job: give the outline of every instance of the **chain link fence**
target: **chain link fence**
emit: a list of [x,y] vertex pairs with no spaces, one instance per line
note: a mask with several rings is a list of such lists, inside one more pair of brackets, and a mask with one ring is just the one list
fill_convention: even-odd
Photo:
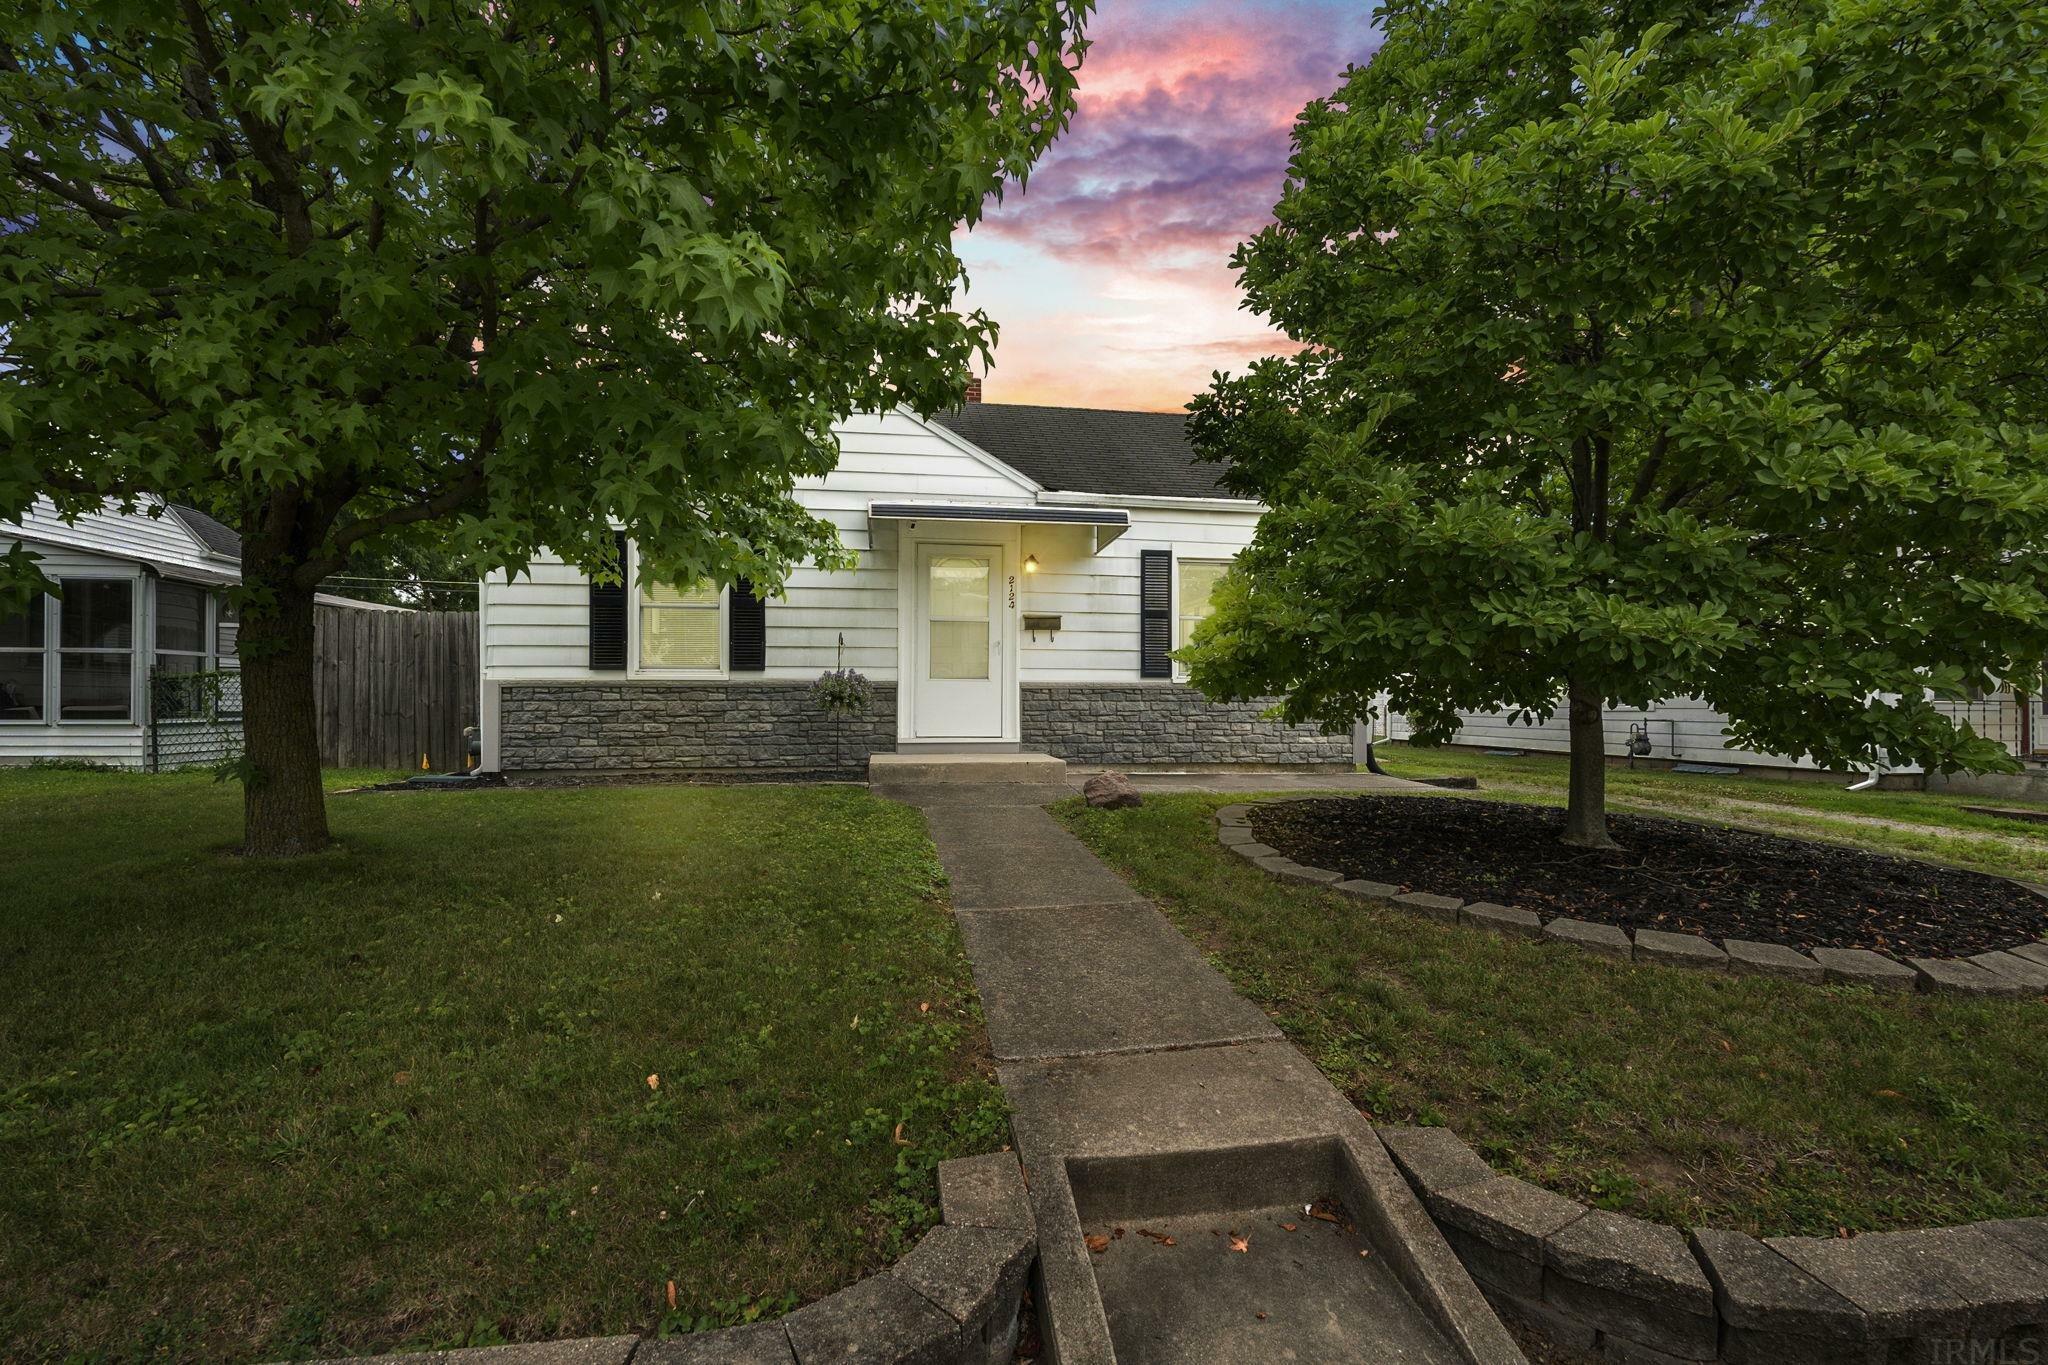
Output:
[[149,688],[148,769],[154,771],[219,767],[239,759],[243,752],[241,675],[236,671],[177,672],[158,668],[150,670]]

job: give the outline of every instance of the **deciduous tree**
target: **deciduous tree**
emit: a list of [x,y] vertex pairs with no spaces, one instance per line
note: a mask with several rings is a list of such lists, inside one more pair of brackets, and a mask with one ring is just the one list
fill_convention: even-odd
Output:
[[[473,567],[521,568],[544,544],[592,573],[617,573],[608,518],[636,537],[649,572],[678,581],[747,577],[771,591],[794,562],[841,556],[831,528],[791,500],[792,481],[833,467],[832,420],[852,410],[950,403],[991,326],[952,304],[962,270],[949,239],[1007,178],[1021,179],[1069,116],[1087,0],[454,0],[29,0],[0,17],[0,519],[43,496],[67,513],[156,494],[199,505],[242,531],[248,850],[291,854],[327,840],[312,725],[311,604],[315,584],[356,558],[389,560],[434,543]],[[34,567],[12,556],[16,586]]]
[[1572,757],[1567,843],[1605,846],[1603,710],[1696,695],[1727,714],[1734,743],[1842,767],[2006,768],[2012,759],[1929,701],[2033,678],[2048,647],[2048,297],[2048,8],[2021,0],[1609,0],[1412,0],[1387,7],[1383,48],[1301,116],[1277,219],[1235,257],[1250,304],[1306,348],[1218,380],[1192,407],[1197,444],[1233,462],[1229,485],[1272,506],[1191,657],[1194,682],[1214,696],[1284,693],[1289,716],[1344,725],[1386,693],[1426,742],[1455,734],[1460,708],[1569,716]]

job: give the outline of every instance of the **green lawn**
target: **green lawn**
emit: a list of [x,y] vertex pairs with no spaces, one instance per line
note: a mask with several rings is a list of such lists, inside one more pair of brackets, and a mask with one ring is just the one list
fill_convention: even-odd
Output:
[[357,794],[330,798],[337,849],[291,865],[246,864],[223,852],[238,837],[239,790],[204,777],[8,771],[0,779],[0,1266],[0,1336],[8,1359],[233,1360],[730,1324],[827,1293],[895,1256],[935,1215],[937,1160],[999,1146],[1007,1126],[940,868],[917,813],[849,788],[693,787]]
[[[1828,839],[2034,881],[2048,881],[2048,824],[1976,814],[1966,806],[2048,809],[2047,803],[1898,791],[1847,792],[1845,782],[1687,775],[1659,769],[1609,766],[1608,785],[1611,806],[1653,814],[1717,820],[1799,837]],[[1479,796],[1555,805],[1564,804],[1569,772],[1563,755],[1531,754],[1516,758],[1493,758],[1472,750],[1415,748],[1394,743],[1376,748],[1383,768],[1405,778],[1472,776],[1480,782]]]
[[1447,1123],[1503,1169],[1596,1204],[1679,1224],[1729,1227],[1765,1234],[1900,1228],[2048,1212],[2048,1006],[2036,1001],[1966,1003],[1610,963],[1564,947],[1517,941],[1365,906],[1334,893],[1278,882],[1220,848],[1209,814],[1229,797],[1149,795],[1142,809],[1101,813],[1072,801],[1058,809],[1071,828],[1150,897],[1377,1123]]

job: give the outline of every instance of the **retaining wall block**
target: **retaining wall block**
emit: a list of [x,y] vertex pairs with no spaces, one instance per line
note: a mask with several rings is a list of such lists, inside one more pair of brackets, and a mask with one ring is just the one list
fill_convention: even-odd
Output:
[[1913,969],[1872,951],[1864,949],[1815,948],[1811,955],[1823,969],[1825,980],[1832,983],[1864,985],[1876,990],[1909,993],[1917,989],[1918,975]]
[[1391,905],[1400,894],[1400,888],[1393,885],[1361,879],[1345,879],[1332,884],[1334,890],[1351,897],[1373,903]]
[[1544,937],[1625,962],[1632,959],[1632,945],[1626,933],[1617,927],[1567,918],[1557,918],[1548,922],[1543,929]]
[[1712,1288],[1681,1234],[1674,1229],[1597,1208],[1545,1238],[1544,1246],[1544,1300],[1562,1312],[1593,1324],[1606,1337],[1616,1337],[1679,1360],[1713,1360],[1718,1352],[1718,1325]]
[[955,1365],[960,1343],[960,1324],[919,1293],[889,1273],[876,1274],[783,1318],[798,1365]]
[[1737,974],[1763,976],[1818,984],[1824,979],[1824,969],[1814,959],[1787,946],[1731,938],[1723,941],[1730,971]]
[[1992,951],[1972,955],[1968,960],[1995,974],[2015,981],[2037,994],[2048,993],[2048,967],[2006,951]]
[[1459,912],[1460,922],[1509,936],[1536,939],[1542,938],[1542,920],[1535,912],[1516,907],[1511,907],[1485,902],[1464,905]]
[[1727,953],[1703,937],[1642,928],[1633,934],[1635,960],[1709,970],[1726,970],[1728,963]]
[[1906,963],[1918,973],[1921,990],[1934,993],[2020,998],[2034,993],[2026,986],[1969,961],[1915,957],[1909,957]]
[[644,1343],[633,1357],[632,1365],[794,1365],[795,1356],[782,1320]]
[[1486,1180],[1427,1193],[1424,1202],[1469,1270],[1476,1277],[1519,1297],[1542,1302],[1543,1242],[1547,1237],[1585,1214],[1585,1208],[1578,1203],[1512,1177],[1498,1176]]
[[1035,1240],[1027,1229],[1016,1228],[982,1228],[943,1224],[927,1233],[907,1256],[897,1262],[890,1273],[953,1318],[958,1327],[952,1359],[963,1365],[1006,1365],[1015,1357],[1023,1292],[1035,1252]]
[[1424,892],[1413,892],[1394,896],[1391,903],[1397,907],[1409,910],[1444,923],[1456,923],[1463,901],[1457,898]]
[[1479,1183],[1496,1177],[1491,1165],[1451,1130],[1443,1127],[1401,1126],[1376,1129],[1377,1134],[1411,1187],[1425,1202],[1431,1193]]
[[938,1184],[943,1220],[947,1225],[988,1228],[1012,1228],[1033,1231],[1034,1221],[1027,1189],[1017,1157],[1013,1153],[1003,1152],[946,1160],[938,1165]]

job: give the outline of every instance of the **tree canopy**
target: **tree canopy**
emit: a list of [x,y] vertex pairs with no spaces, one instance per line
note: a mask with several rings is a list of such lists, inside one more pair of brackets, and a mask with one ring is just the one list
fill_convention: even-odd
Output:
[[1276,219],[1235,257],[1248,302],[1304,348],[1222,377],[1194,403],[1190,429],[1203,452],[1232,461],[1228,485],[1271,506],[1191,656],[1194,682],[1215,696],[1285,695],[1289,717],[1344,724],[1387,696],[1427,741],[1451,737],[1461,709],[1573,716],[1573,842],[1601,843],[1600,711],[1693,694],[1725,712],[1736,744],[1839,766],[2008,767],[2012,759],[1927,700],[2033,678],[2048,647],[2048,122],[2048,7],[1986,0],[1642,0],[1415,0],[1388,6],[1380,52],[1302,114]]
[[989,319],[954,307],[963,268],[950,239],[1007,180],[1020,180],[1069,117],[1087,0],[694,0],[279,3],[270,0],[47,0],[9,8],[0,30],[0,519],[45,496],[66,513],[155,493],[200,506],[242,531],[252,798],[281,753],[269,747],[264,654],[298,647],[302,598],[353,558],[391,559],[432,544],[473,568],[522,568],[543,545],[595,573],[616,572],[608,518],[635,537],[648,572],[675,581],[745,577],[772,591],[796,561],[841,559],[832,529],[793,501],[792,482],[834,466],[833,420],[853,410],[947,405],[991,340]]

